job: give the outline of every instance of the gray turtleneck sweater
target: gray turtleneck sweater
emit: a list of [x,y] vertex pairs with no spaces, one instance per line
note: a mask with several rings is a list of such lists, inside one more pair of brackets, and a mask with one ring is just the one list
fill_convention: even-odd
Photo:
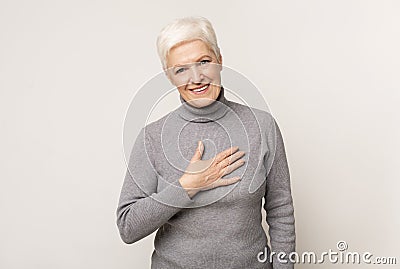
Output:
[[[294,268],[287,256],[276,256],[280,251],[288,255],[295,250],[295,223],[289,172],[282,136],[277,123],[270,113],[227,100],[222,89],[216,101],[206,107],[198,108],[191,106],[180,97],[181,106],[158,120],[142,128],[133,146],[116,213],[119,232],[123,241],[128,244],[134,243],[157,230],[151,261],[151,269],[171,269],[208,268],[240,269],[273,268]],[[232,146],[239,146],[239,150],[245,151],[245,164],[223,178],[240,176],[241,180],[234,184],[200,192],[191,198],[178,182],[195,151],[198,139],[204,142],[203,161]],[[262,225],[262,197],[265,198],[264,208],[269,229],[270,244]],[[260,252],[264,252],[259,258],[264,260],[259,261],[257,257]],[[271,250],[277,254],[270,256]],[[280,261],[287,259],[288,263]]]

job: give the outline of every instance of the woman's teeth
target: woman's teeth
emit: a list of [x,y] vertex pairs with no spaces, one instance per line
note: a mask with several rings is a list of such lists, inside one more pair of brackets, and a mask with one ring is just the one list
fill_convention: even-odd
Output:
[[204,86],[198,89],[192,90],[192,91],[196,92],[200,92],[204,90],[209,86],[207,85]]

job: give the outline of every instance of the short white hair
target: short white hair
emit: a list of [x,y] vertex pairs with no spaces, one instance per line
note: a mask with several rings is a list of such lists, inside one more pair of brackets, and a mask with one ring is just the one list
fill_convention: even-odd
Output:
[[194,40],[200,40],[206,43],[214,53],[218,62],[220,59],[220,50],[218,46],[215,32],[209,20],[203,17],[197,16],[190,17],[185,17],[177,19],[173,21],[163,28],[158,36],[157,41],[157,49],[164,71],[167,67],[167,56],[171,48],[181,43],[182,43]]

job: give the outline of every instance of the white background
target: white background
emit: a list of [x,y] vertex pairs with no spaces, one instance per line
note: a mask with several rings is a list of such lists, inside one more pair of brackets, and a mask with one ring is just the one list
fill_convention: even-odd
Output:
[[[370,252],[377,256],[399,256],[399,166],[400,36],[400,2],[387,0],[287,1],[173,1],[9,1],[0,1],[0,183],[0,269],[32,268],[48,269],[59,268],[149,268],[154,234],[132,245],[125,245],[118,235],[115,212],[125,172],[122,138],[125,113],[136,90],[161,69],[154,42],[160,29],[174,18],[190,15],[206,16],[214,25],[225,64],[243,73],[260,88],[282,130],[290,167],[295,211],[298,252],[335,250],[338,240],[346,240],[350,251]],[[326,262],[322,265],[300,265],[296,268],[351,268]]]

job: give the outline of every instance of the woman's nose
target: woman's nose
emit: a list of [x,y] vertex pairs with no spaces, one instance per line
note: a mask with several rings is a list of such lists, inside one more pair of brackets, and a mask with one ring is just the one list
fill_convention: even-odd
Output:
[[190,68],[190,82],[196,84],[202,82],[203,78],[203,75],[201,71],[201,70],[195,65]]

